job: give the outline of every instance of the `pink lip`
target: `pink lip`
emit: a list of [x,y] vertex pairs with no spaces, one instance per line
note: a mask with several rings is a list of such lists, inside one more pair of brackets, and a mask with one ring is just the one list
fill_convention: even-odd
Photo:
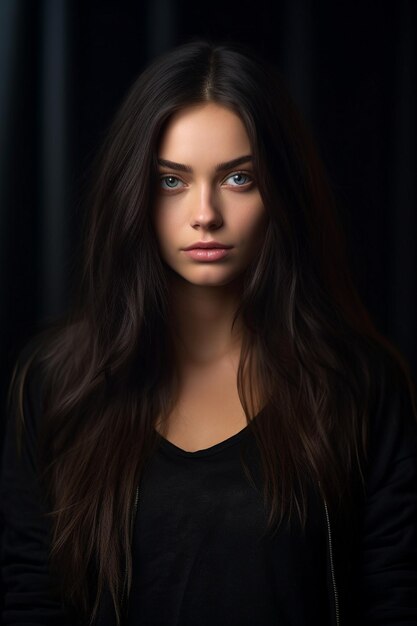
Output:
[[227,249],[233,247],[216,241],[212,241],[206,242],[201,241],[193,244],[183,249],[187,251],[193,249],[205,249],[212,248]]
[[215,241],[207,241],[209,242],[199,241],[183,249],[184,253],[185,254],[194,260],[199,261],[207,262],[220,260],[226,256],[231,246]]
[[207,262],[216,261],[225,257],[229,253],[229,249],[225,248],[216,248],[212,247],[210,248],[196,248],[184,250],[184,254],[185,254],[194,260]]

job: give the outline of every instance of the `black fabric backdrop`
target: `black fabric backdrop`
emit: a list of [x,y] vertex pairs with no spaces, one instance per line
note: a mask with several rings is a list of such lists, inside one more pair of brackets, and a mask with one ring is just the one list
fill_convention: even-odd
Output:
[[270,56],[284,74],[292,93],[314,133],[334,186],[347,236],[352,269],[359,291],[379,327],[399,348],[417,372],[416,191],[416,56],[417,4],[414,0],[337,2],[329,0],[223,1],[198,2],[189,0],[89,1],[75,0],[1,0],[0,7],[0,319],[2,407],[13,361],[21,347],[40,326],[67,308],[71,292],[71,274],[79,238],[80,209],[92,157],[120,101],[134,78],[155,55],[198,34],[244,41]]

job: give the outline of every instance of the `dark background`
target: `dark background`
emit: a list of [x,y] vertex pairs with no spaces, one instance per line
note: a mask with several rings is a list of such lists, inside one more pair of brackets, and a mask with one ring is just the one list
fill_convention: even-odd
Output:
[[283,74],[295,100],[312,129],[332,182],[347,237],[352,272],[360,293],[378,327],[401,351],[417,373],[416,188],[416,58],[417,2],[413,0],[379,1],[290,0],[229,2],[186,0],[93,1],[81,0],[0,0],[0,346],[1,354],[0,377],[2,404],[14,359],[27,340],[42,325],[66,309],[71,295],[71,273],[77,253],[82,201],[86,189],[91,160],[123,96],[139,72],[156,55],[197,35],[245,42],[272,59]]

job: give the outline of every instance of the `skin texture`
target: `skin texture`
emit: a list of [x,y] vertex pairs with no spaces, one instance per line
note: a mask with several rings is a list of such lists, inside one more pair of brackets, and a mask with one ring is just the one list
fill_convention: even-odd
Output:
[[[191,284],[201,286],[228,286],[242,273],[259,249],[263,239],[266,216],[259,191],[254,180],[253,168],[250,161],[217,173],[216,165],[251,153],[251,146],[244,126],[240,118],[228,108],[210,102],[205,104],[187,108],[174,115],[165,130],[159,149],[159,158],[191,166],[193,172],[183,172],[164,166],[159,168],[161,177],[157,201],[154,212],[155,226],[161,253],[165,261],[178,275]],[[189,258],[180,250],[198,241],[214,240],[233,246],[226,258],[216,262],[200,262]],[[239,176],[235,173],[240,171],[244,173]]]
[[[164,165],[159,167],[159,180],[153,212],[153,223],[161,255],[167,266],[171,293],[172,329],[177,355],[180,394],[176,409],[168,419],[164,435],[183,449],[194,450],[210,446],[230,436],[246,425],[246,418],[237,392],[236,377],[240,353],[242,326],[238,323],[232,331],[232,319],[240,297],[243,272],[261,249],[267,223],[267,216],[255,178],[251,160],[221,171],[216,171],[216,165],[251,154],[251,146],[245,127],[239,116],[226,107],[210,102],[188,107],[174,114],[167,123],[159,145],[158,158],[190,166],[193,172],[184,172]],[[185,255],[182,249],[196,242],[211,240],[233,246],[226,258],[213,262],[196,261]]]

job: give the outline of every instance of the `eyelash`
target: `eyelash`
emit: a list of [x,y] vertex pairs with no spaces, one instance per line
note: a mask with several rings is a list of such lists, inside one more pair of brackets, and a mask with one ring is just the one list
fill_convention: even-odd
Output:
[[245,187],[250,184],[254,182],[254,180],[252,176],[248,173],[244,171],[237,171],[227,176],[225,180],[235,176],[242,175],[247,178],[250,179],[245,183],[241,185],[234,185],[232,186],[241,187]]
[[[244,171],[237,171],[228,175],[224,180],[228,180],[230,178],[238,175],[242,175],[249,179],[247,182],[240,185],[231,185],[237,188],[241,187],[242,188],[246,188],[254,182],[253,177],[248,173]],[[160,177],[161,182],[168,178],[172,178],[179,181],[183,182],[178,176],[170,174],[165,174]],[[165,187],[162,189],[165,191],[175,191],[182,187],[173,187],[169,188]]]

